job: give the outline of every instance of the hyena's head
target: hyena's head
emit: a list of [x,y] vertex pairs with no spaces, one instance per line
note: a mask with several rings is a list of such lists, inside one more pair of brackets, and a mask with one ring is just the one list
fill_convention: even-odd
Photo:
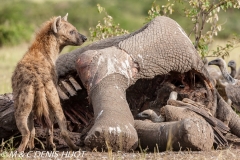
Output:
[[58,40],[58,41],[62,47],[69,45],[79,46],[83,44],[87,39],[84,35],[80,34],[76,28],[71,24],[67,21],[67,18],[68,14],[66,14],[62,19],[61,16],[60,16],[54,19],[54,20],[52,24],[52,28],[55,35],[57,36]]

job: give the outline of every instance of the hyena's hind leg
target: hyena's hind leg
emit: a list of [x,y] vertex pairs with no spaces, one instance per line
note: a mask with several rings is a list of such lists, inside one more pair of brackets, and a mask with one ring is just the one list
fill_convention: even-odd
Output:
[[31,112],[28,118],[28,126],[30,133],[30,139],[29,137],[28,147],[30,150],[34,149],[35,145],[34,144],[35,133],[34,122],[33,112]]
[[[46,131],[46,148],[55,150],[56,148],[56,146],[53,141],[53,123],[52,125],[53,119],[54,117],[50,115],[52,113],[49,113],[49,105],[47,99],[47,97],[44,85],[41,82],[40,84],[39,82],[38,87],[36,90],[35,98],[37,99],[36,102],[36,113],[38,116],[36,116],[42,120],[40,121],[44,120],[46,122],[42,122],[47,126]],[[38,117],[39,115],[41,117]]]
[[49,149],[53,149],[53,151],[56,151],[56,146],[53,141],[53,127],[54,117],[52,116],[50,116],[52,124],[51,124],[50,128],[47,128],[46,131],[46,147]]
[[67,130],[67,126],[66,119],[63,112],[62,108],[60,104],[60,101],[57,90],[55,87],[54,83],[51,81],[50,81],[45,85],[46,87],[45,89],[49,104],[50,108],[53,113],[55,118],[56,118],[58,124],[61,131],[61,135],[69,147],[73,150],[78,150],[79,148],[74,144],[70,138]]
[[26,146],[28,143],[30,136],[30,132],[28,126],[28,118],[32,110],[34,98],[34,90],[32,85],[29,85],[24,88],[22,88],[22,94],[20,94],[18,98],[15,101],[16,108],[15,113],[16,124],[21,134],[22,138],[21,144],[20,145],[17,150],[19,152],[21,152],[25,150]]

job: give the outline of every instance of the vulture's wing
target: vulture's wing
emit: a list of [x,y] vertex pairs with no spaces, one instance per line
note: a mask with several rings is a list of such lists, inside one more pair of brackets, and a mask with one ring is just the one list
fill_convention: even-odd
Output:
[[220,144],[223,146],[228,146],[228,142],[226,138],[225,138],[223,134],[225,134],[230,131],[230,128],[223,123],[223,122],[216,118],[208,114],[208,112],[204,110],[198,108],[194,106],[184,106],[184,108],[186,108],[200,115],[212,126],[214,133],[214,137],[215,143]]
[[225,87],[225,89],[227,96],[232,102],[233,106],[237,109],[236,110],[240,112],[240,84],[238,83],[234,85],[230,85],[230,84]]

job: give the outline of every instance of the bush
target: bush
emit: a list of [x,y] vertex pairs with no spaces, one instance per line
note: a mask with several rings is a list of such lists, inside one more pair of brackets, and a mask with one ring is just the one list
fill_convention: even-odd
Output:
[[15,23],[10,21],[6,21],[5,23],[0,25],[0,46],[7,45],[15,45],[21,43],[25,41],[29,41],[31,37],[31,31],[34,29],[29,29],[31,30],[29,33],[28,29],[32,27],[26,25],[26,24],[18,22],[19,23]]
[[99,40],[115,36],[119,36],[120,35],[130,33],[126,30],[121,28],[120,25],[121,24],[116,24],[113,22],[113,18],[109,15],[108,14],[105,10],[105,8],[101,7],[98,3],[97,5],[99,14],[100,13],[104,13],[105,15],[104,19],[103,17],[103,22],[99,21],[98,22],[97,26],[94,28],[90,28],[89,30],[91,35],[90,36],[92,41],[97,40]]

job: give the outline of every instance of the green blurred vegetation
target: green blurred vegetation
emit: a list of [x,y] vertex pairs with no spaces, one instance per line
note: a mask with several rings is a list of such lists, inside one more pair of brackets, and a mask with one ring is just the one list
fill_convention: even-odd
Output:
[[[97,26],[98,21],[102,19],[104,15],[98,13],[97,4],[99,4],[107,10],[108,14],[112,16],[115,23],[120,24],[121,28],[125,29],[131,32],[140,28],[146,22],[146,18],[148,15],[148,11],[151,7],[153,0],[140,0],[142,1],[131,0],[64,0],[53,1],[47,0],[0,0],[1,3],[0,8],[0,46],[8,45],[12,45],[31,40],[33,34],[40,26],[40,25],[51,17],[61,15],[63,16],[67,13],[69,13],[69,21],[75,25],[79,31],[87,36],[91,35],[88,28]],[[226,13],[220,13],[220,23],[224,23],[223,29],[218,37],[221,38],[227,38],[233,34],[240,33],[240,21],[238,21],[238,16],[240,11],[235,9],[236,10],[230,10]],[[188,5],[187,0],[185,4],[175,3],[175,6],[173,6],[174,12],[170,17],[174,19],[185,29],[189,34],[193,26],[192,22],[187,18],[186,18],[183,10],[184,6]],[[167,0],[156,0],[156,4],[162,5],[166,4]]]
[[40,25],[51,17],[60,15],[63,16],[67,13],[69,13],[68,21],[75,25],[78,30],[82,33],[88,36],[90,27],[96,26],[99,20],[101,20],[104,15],[99,14],[97,8],[98,3],[105,7],[109,14],[113,16],[116,22],[121,24],[122,28],[126,28],[127,30],[132,31],[142,26],[143,21],[144,23],[144,18],[147,14],[147,10],[151,6],[152,0],[144,0],[140,3],[132,0],[128,1],[128,0],[119,1],[115,0],[84,0],[68,1],[70,0],[63,1],[31,0],[33,1],[19,0],[0,0],[1,3],[0,8],[0,46],[7,45],[17,44],[25,41],[29,41],[32,37],[34,32],[40,27]]

